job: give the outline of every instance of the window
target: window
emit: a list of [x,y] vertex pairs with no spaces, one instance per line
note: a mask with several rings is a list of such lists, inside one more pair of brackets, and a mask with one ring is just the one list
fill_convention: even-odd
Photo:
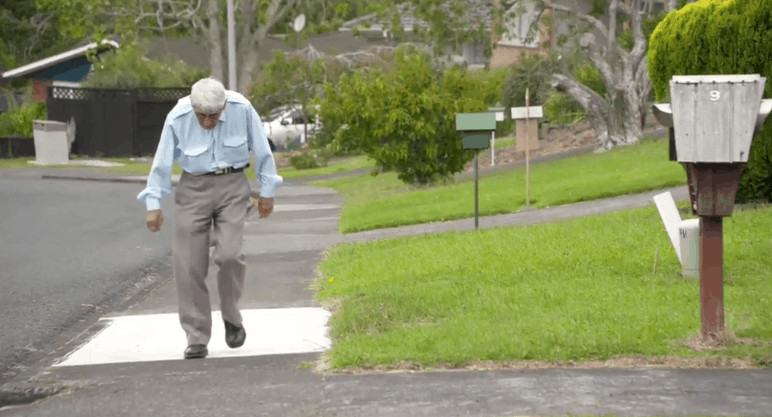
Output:
[[519,6],[515,6],[506,13],[504,17],[504,25],[506,29],[503,34],[501,39],[498,43],[502,45],[513,46],[530,47],[534,48],[538,46],[538,33],[534,33],[532,39],[528,40],[529,31],[532,23],[538,20],[539,16],[539,11],[532,2],[528,2]]

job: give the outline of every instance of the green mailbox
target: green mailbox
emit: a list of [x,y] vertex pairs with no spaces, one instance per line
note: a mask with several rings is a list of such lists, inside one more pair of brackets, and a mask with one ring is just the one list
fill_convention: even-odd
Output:
[[478,160],[478,149],[488,149],[492,133],[496,128],[496,113],[492,112],[485,112],[483,113],[460,113],[456,114],[456,130],[463,134],[463,145],[464,149],[471,149],[475,150],[474,155],[475,178],[474,195],[474,209],[475,229],[479,228],[478,209],[478,179],[479,175]]
[[495,131],[496,127],[496,117],[495,113],[489,112],[483,113],[462,113],[456,114],[456,130],[463,133],[463,145],[465,149],[485,149],[489,147],[490,136],[490,132]]
[[482,133],[483,134],[472,134],[466,133],[463,138],[463,143],[464,149],[485,149],[489,147],[490,135]]

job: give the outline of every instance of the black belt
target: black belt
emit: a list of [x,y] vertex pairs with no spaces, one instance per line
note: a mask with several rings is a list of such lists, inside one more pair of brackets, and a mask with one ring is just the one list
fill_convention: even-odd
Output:
[[246,164],[245,166],[237,168],[229,167],[225,168],[221,168],[214,171],[197,174],[193,175],[200,176],[198,175],[205,176],[217,176],[226,174],[242,172],[244,169],[249,167],[249,164]]

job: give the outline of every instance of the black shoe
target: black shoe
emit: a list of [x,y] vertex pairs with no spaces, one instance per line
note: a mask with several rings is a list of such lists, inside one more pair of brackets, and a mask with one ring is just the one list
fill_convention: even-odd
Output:
[[243,345],[245,341],[246,335],[245,330],[243,326],[237,326],[229,322],[224,320],[226,335],[225,339],[227,345],[231,348],[237,348]]
[[204,358],[207,356],[208,352],[206,345],[202,344],[192,344],[185,349],[184,354],[185,359],[193,359]]

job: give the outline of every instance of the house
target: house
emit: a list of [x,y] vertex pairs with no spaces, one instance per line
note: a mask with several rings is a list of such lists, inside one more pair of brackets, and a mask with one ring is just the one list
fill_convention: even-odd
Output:
[[13,78],[23,77],[32,79],[33,87],[33,100],[45,100],[48,86],[59,85],[69,86],[76,85],[85,78],[91,69],[91,64],[87,57],[93,53],[97,54],[120,47],[118,43],[110,40],[103,40],[99,42],[94,42],[12,69],[2,72],[2,80],[6,81]]
[[[491,41],[493,46],[489,64],[490,69],[508,66],[516,62],[523,56],[544,55],[549,47],[553,47],[554,35],[554,29],[548,23],[552,14],[551,10],[546,10],[540,14],[534,4],[526,1],[519,13],[511,13],[504,16],[505,22],[496,22],[502,24],[506,30],[502,34],[492,31]],[[531,23],[537,19],[539,20],[536,33],[530,33]],[[500,0],[496,0],[497,5]]]
[[[386,42],[393,46],[399,43],[395,38],[393,31],[383,22],[375,12],[343,23],[339,29],[340,32],[347,32],[367,40],[370,43],[382,43]],[[454,63],[463,63],[471,67],[484,67],[488,62],[485,52],[486,47],[485,43],[477,42],[465,42],[458,51],[448,50],[446,55],[449,62]],[[414,6],[410,3],[402,3],[397,6],[396,13],[399,17],[400,29],[404,34],[399,41],[408,42],[416,38],[414,34],[420,30],[428,27],[427,23],[414,15]],[[489,11],[484,7],[473,7],[467,13],[470,23],[474,24],[480,22],[486,27],[491,27],[491,20]]]

